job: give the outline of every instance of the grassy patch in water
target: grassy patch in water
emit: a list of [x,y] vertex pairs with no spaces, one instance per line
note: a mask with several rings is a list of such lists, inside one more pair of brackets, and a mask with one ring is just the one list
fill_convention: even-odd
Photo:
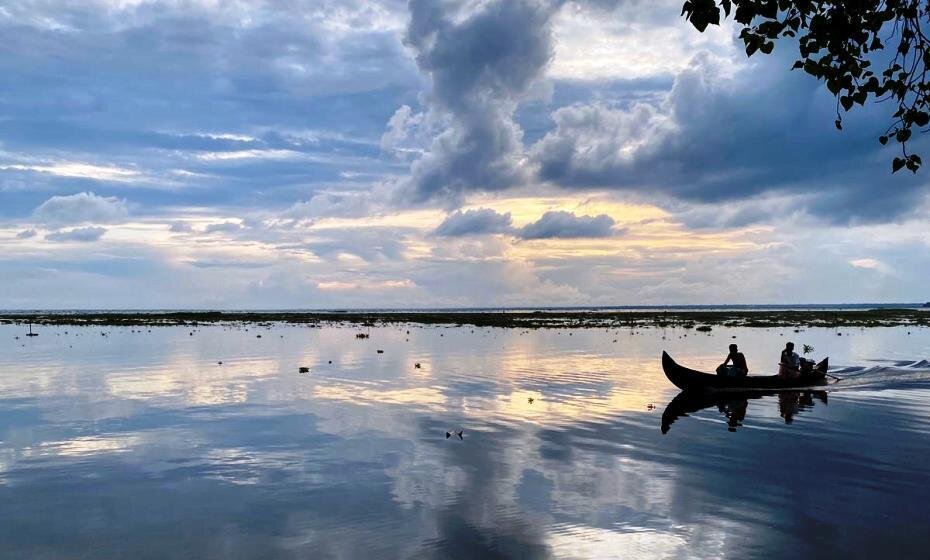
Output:
[[918,309],[883,309],[864,310],[760,310],[682,311],[574,311],[480,312],[428,311],[380,312],[346,311],[332,312],[224,312],[218,311],[160,312],[60,312],[0,313],[0,324],[20,324],[86,326],[191,326],[213,324],[236,324],[267,325],[271,323],[316,326],[327,324],[359,325],[365,327],[398,324],[438,325],[537,329],[542,328],[695,328],[705,332],[715,326],[766,328],[789,327],[794,328],[815,327],[836,328],[863,327],[930,326],[930,311]]

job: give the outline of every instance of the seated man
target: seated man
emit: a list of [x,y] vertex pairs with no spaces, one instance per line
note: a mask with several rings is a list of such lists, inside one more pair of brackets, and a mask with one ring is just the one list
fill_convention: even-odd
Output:
[[797,353],[794,352],[794,343],[788,342],[785,348],[781,353],[779,364],[779,377],[794,378],[801,375],[801,360]]
[[[729,353],[724,363],[719,366],[716,371],[718,375],[732,377],[745,377],[748,373],[748,366],[745,358],[743,354],[739,352],[736,344],[729,345]],[[731,361],[733,365],[728,365]]]

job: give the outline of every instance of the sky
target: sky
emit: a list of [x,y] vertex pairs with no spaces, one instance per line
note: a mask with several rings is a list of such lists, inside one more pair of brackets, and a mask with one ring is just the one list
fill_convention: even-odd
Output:
[[844,131],[835,130],[836,103],[823,84],[791,69],[795,47],[780,43],[772,56],[745,57],[732,24],[699,33],[680,17],[681,0],[81,0],[9,0],[0,5],[0,249],[0,309],[203,308],[230,309],[895,302],[930,300],[930,172],[890,174],[895,148],[876,142],[890,122],[887,106],[870,105],[844,116]]

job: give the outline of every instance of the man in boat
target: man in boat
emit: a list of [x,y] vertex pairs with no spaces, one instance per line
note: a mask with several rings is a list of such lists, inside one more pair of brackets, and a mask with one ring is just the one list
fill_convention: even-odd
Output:
[[[729,344],[729,353],[724,363],[719,366],[716,371],[718,375],[730,377],[745,377],[748,373],[748,366],[743,353],[739,352],[736,344]],[[732,365],[727,365],[731,363],[732,361]]]
[[779,364],[779,371],[778,376],[786,378],[795,378],[805,373],[811,373],[813,362],[800,358],[798,354],[794,351],[794,346],[793,342],[787,342],[785,348],[781,353]]

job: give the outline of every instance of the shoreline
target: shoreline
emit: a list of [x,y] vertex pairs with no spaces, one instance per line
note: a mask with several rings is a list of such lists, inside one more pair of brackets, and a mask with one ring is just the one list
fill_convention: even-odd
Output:
[[346,325],[373,326],[405,324],[439,326],[462,326],[535,329],[544,328],[690,328],[705,330],[715,327],[750,327],[754,328],[801,327],[863,327],[930,326],[930,310],[882,308],[861,310],[778,310],[592,311],[460,312],[445,311],[409,312],[368,312],[358,311],[336,312],[202,312],[52,312],[0,313],[0,324],[29,324],[53,326],[191,326],[215,324],[283,324],[317,326],[340,324]]

